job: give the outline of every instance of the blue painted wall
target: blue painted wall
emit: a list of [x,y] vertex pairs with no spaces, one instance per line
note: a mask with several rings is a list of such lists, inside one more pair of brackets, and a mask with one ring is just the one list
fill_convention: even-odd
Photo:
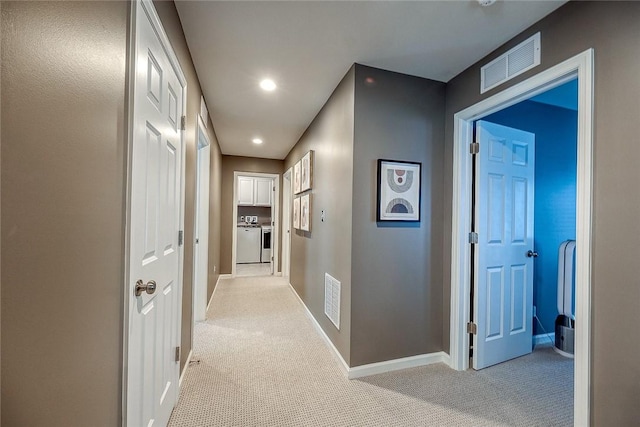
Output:
[[[535,218],[534,222],[535,248],[540,256],[535,260],[534,277],[534,304],[537,308],[538,316],[547,332],[552,333],[556,330],[554,324],[557,313],[557,262],[559,245],[566,239],[575,239],[577,138],[577,111],[530,101],[525,101],[514,106],[484,118],[484,120],[531,132],[536,135],[535,176]],[[534,323],[534,335],[544,332]]]

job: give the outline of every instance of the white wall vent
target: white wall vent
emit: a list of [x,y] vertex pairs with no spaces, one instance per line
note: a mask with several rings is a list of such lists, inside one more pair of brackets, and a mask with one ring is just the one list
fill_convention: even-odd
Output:
[[325,272],[325,314],[332,322],[339,331],[340,328],[340,305],[341,283],[336,279]]
[[481,68],[481,82],[480,93],[483,93],[511,79],[540,64],[541,51],[540,38],[539,32]]

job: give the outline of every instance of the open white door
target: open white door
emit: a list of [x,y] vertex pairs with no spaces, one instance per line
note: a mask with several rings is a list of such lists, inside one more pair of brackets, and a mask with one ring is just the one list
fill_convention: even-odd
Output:
[[478,243],[475,247],[474,302],[474,316],[478,331],[473,336],[473,369],[479,369],[530,353],[532,349],[533,265],[534,259],[529,252],[533,250],[535,134],[483,121],[476,123],[476,133],[480,148],[476,158],[476,190],[475,230],[478,234]]
[[207,296],[208,288],[208,257],[209,213],[209,191],[210,169],[210,145],[203,125],[198,118],[198,141],[197,160],[196,183],[196,199],[194,257],[194,294],[193,299],[194,321],[204,321],[206,317]]
[[135,27],[135,51],[133,91],[133,103],[130,170],[129,250],[127,293],[125,380],[126,393],[125,426],[166,426],[178,396],[181,301],[181,275],[182,251],[179,235],[182,219],[183,132],[180,127],[185,105],[186,82],[177,62],[151,2],[146,0],[134,3]]

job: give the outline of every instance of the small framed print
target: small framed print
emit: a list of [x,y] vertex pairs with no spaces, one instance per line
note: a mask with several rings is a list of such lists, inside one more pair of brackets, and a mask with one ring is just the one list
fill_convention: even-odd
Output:
[[293,176],[293,183],[294,191],[293,189],[294,194],[299,194],[301,191],[301,167],[302,161],[300,160],[294,165]]
[[378,159],[377,211],[377,221],[420,222],[421,186],[421,163]]
[[301,170],[301,186],[300,190],[303,192],[312,189],[313,173],[314,151],[310,150],[302,159]]
[[293,199],[293,228],[296,229],[300,229],[300,199],[301,198],[297,197]]
[[304,231],[311,231],[311,194],[307,193],[300,198],[300,229]]

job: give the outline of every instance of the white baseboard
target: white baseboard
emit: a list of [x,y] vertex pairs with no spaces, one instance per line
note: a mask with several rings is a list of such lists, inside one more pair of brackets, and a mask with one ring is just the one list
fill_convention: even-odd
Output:
[[230,279],[236,277],[232,274],[220,274],[219,277],[219,279]]
[[289,287],[304,309],[306,315],[311,321],[313,325],[319,334],[323,339],[336,358],[339,362],[339,365],[344,374],[349,378],[349,371],[350,369],[348,365],[332,342],[326,334],[306,305],[303,301],[299,296],[291,284],[289,282]]
[[452,368],[451,363],[451,359],[450,354],[446,353],[447,352],[442,352],[443,354],[442,359],[442,363],[446,364],[448,367]]
[[214,295],[215,295],[217,289],[222,275],[218,275],[217,281],[213,291],[207,305],[205,313],[205,318],[207,313],[212,303]]
[[374,363],[350,368],[348,374],[349,379],[359,378],[372,375],[395,371],[404,369],[424,366],[439,363],[446,363],[444,359],[449,357],[445,352],[441,351],[441,352],[432,353],[413,356]]
[[545,345],[555,346],[555,333],[550,333],[548,334],[540,334],[533,336],[533,342],[534,346]]
[[282,277],[282,272],[275,272],[274,275],[276,277]]
[[304,309],[306,315],[311,321],[318,333],[323,339],[338,361],[342,371],[348,379],[353,379],[388,372],[415,367],[424,366],[436,363],[444,363],[450,366],[450,356],[443,351],[439,352],[419,355],[353,367],[349,367],[337,349],[308,308],[299,296],[291,284],[289,284],[291,290],[298,300]]
[[193,353],[193,352],[191,349],[190,351],[186,361],[184,368],[180,376],[179,381],[179,387],[180,389],[183,382],[184,377],[189,366]]

